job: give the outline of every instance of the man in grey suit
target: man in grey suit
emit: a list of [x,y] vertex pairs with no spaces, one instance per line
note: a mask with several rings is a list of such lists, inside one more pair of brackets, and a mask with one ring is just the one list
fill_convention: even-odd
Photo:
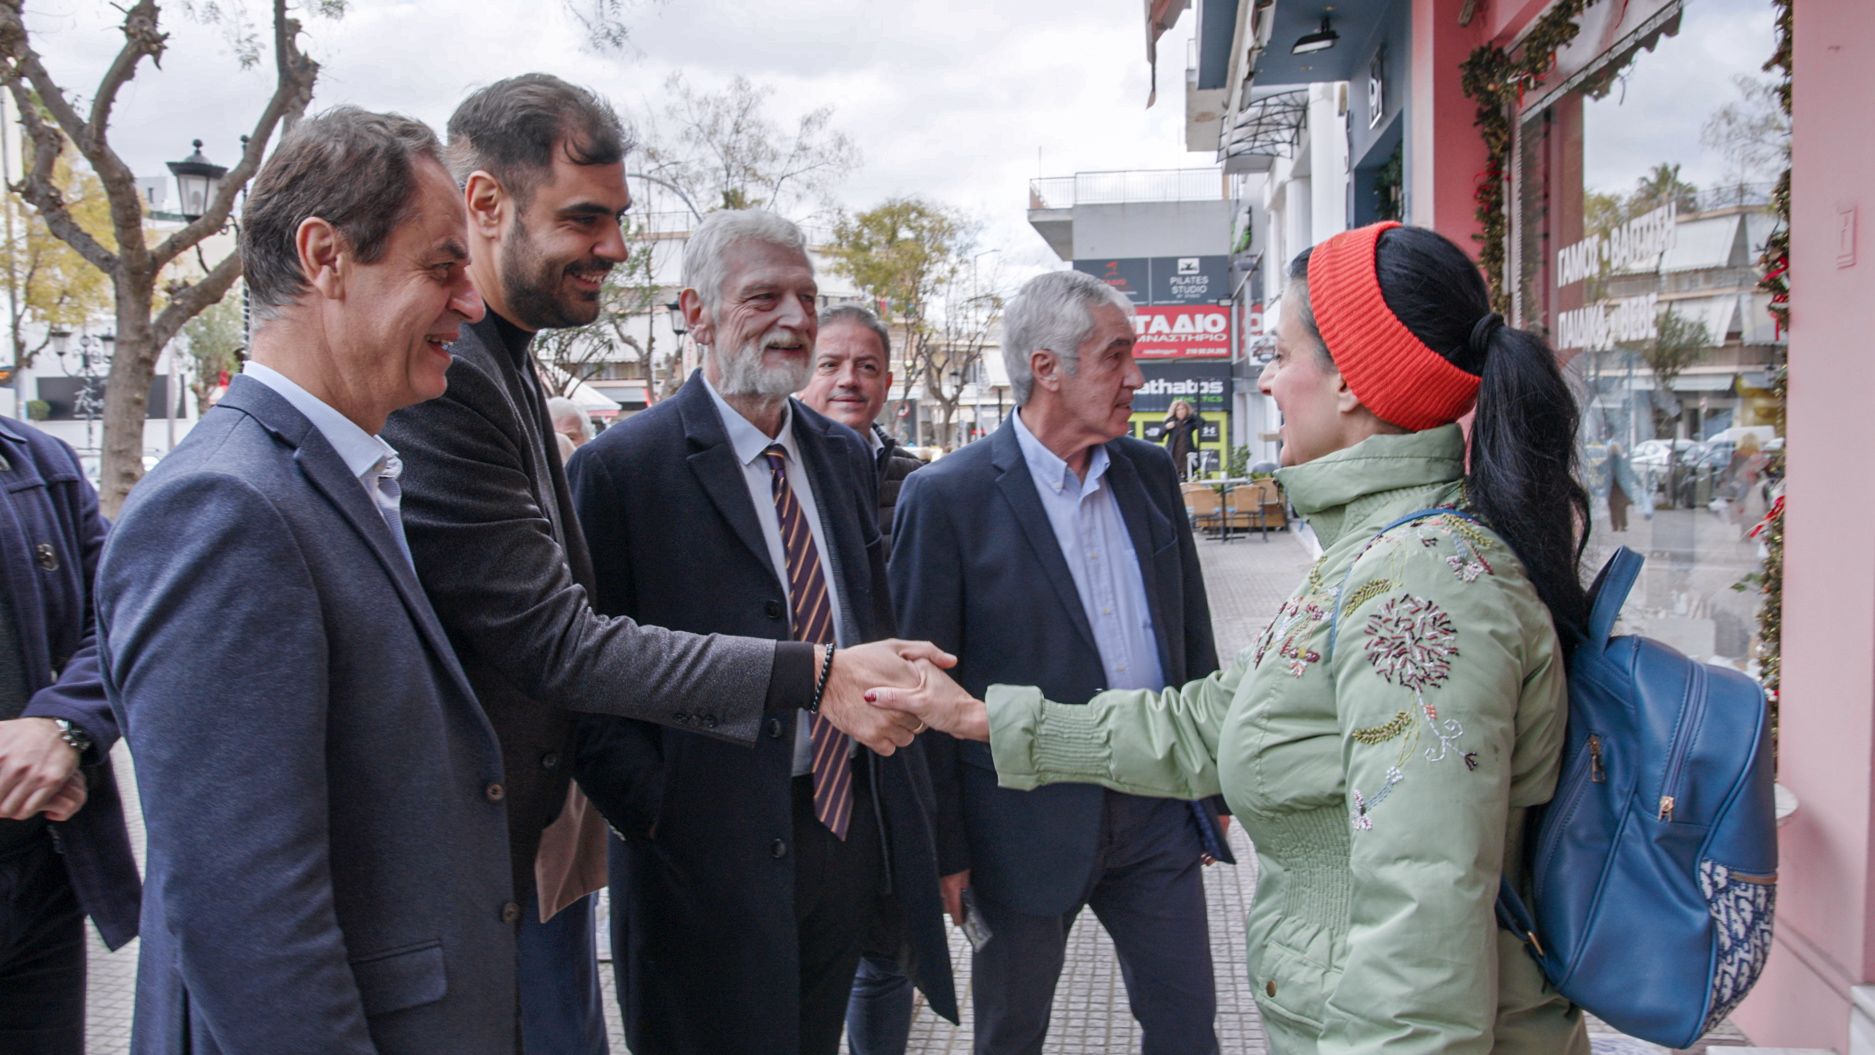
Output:
[[468,278],[464,212],[430,129],[409,119],[343,107],[299,124],[262,168],[249,194],[240,241],[257,326],[248,367],[180,446],[133,491],[103,553],[97,590],[105,690],[134,755],[149,845],[133,1051],[152,1054],[239,1052],[505,1054],[515,1051],[513,922],[519,915],[506,865],[506,821],[498,743],[413,572],[398,518],[398,453],[376,435],[389,412],[443,391],[450,339],[484,310]]
[[[883,756],[911,742],[916,719],[874,710],[861,697],[872,684],[917,682],[901,655],[946,655],[888,640],[841,649],[828,675],[825,648],[809,643],[675,632],[594,613],[594,565],[572,505],[530,344],[538,330],[583,325],[596,318],[605,274],[627,257],[619,222],[631,202],[623,164],[629,144],[613,111],[597,94],[546,74],[527,74],[490,84],[467,97],[449,121],[449,157],[469,218],[470,271],[490,310],[455,342],[447,394],[393,415],[384,430],[409,467],[403,514],[418,573],[501,741],[505,762],[514,886],[530,902],[540,837],[567,800],[575,710],[659,723],[750,748],[770,715],[789,716],[816,697],[834,724]],[[553,933],[523,936],[522,1009],[529,1027],[595,1021],[589,933],[577,919]],[[596,1050],[583,1024],[575,1037],[554,1050]]]

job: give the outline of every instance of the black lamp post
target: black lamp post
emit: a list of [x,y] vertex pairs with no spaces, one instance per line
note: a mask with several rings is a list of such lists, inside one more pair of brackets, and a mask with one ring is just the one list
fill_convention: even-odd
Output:
[[194,221],[206,213],[210,203],[214,201],[228,168],[211,162],[202,153],[203,140],[197,139],[193,141],[194,152],[182,161],[167,163],[175,178],[180,198],[178,212],[188,221]]

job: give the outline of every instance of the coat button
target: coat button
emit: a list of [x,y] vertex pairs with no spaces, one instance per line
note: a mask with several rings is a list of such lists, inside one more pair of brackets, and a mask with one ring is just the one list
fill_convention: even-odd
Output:
[[485,789],[485,795],[488,801],[492,803],[500,803],[505,797],[505,788],[499,783],[489,783]]
[[57,571],[60,565],[57,554],[52,544],[43,542],[33,547],[39,565],[46,571]]
[[787,847],[786,842],[780,839],[776,839],[771,844],[770,849],[771,857],[778,859],[784,857],[787,853]]
[[540,761],[541,767],[549,770],[556,769],[560,763],[560,756],[555,752],[547,752],[541,756]]
[[717,725],[717,717],[711,714],[702,715],[702,723],[706,729],[714,729]]
[[516,902],[508,901],[503,904],[500,911],[500,920],[505,924],[514,924],[519,921],[521,914],[520,906]]
[[780,602],[772,599],[764,603],[764,611],[768,618],[772,620],[780,620],[783,615],[783,609]]
[[676,712],[673,719],[679,724],[688,724],[691,716],[684,712]]
[[1265,990],[1269,998],[1275,998],[1277,991],[1277,984],[1273,979],[1266,982]]
[[766,727],[766,731],[769,738],[774,739],[779,739],[783,734],[783,726],[780,718],[771,718],[767,720]]

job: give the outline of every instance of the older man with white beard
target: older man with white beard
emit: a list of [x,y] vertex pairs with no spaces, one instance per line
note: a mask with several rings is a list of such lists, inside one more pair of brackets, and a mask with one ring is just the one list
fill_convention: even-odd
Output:
[[[936,1010],[956,1020],[938,888],[929,778],[922,751],[910,748],[882,757],[853,744],[810,708],[768,719],[755,750],[727,747],[705,736],[713,718],[693,715],[696,732],[613,718],[584,718],[575,774],[621,838],[612,851],[614,953],[628,1042],[633,1053],[836,1053],[855,965],[880,913],[902,913],[905,967]],[[704,365],[673,398],[606,431],[575,454],[568,466],[578,518],[593,551],[598,609],[679,630],[803,641],[834,646],[834,666],[849,646],[890,636],[892,625],[870,447],[856,434],[790,398],[808,379],[817,331],[817,286],[799,228],[772,213],[732,209],[707,216],[685,247],[681,301],[691,335],[708,350]]]

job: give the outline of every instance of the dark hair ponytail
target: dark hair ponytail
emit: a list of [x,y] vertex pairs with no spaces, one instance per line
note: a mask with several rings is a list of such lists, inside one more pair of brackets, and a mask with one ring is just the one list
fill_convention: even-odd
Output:
[[[1377,243],[1376,268],[1382,295],[1390,310],[1420,341],[1464,371],[1481,377],[1470,441],[1466,490],[1470,505],[1509,545],[1520,559],[1567,645],[1586,622],[1588,602],[1578,574],[1590,524],[1588,495],[1577,475],[1578,406],[1553,352],[1540,337],[1505,325],[1492,312],[1482,274],[1468,256],[1448,239],[1426,228],[1401,227],[1387,230]],[[1291,279],[1306,279],[1307,252],[1290,267]]]

